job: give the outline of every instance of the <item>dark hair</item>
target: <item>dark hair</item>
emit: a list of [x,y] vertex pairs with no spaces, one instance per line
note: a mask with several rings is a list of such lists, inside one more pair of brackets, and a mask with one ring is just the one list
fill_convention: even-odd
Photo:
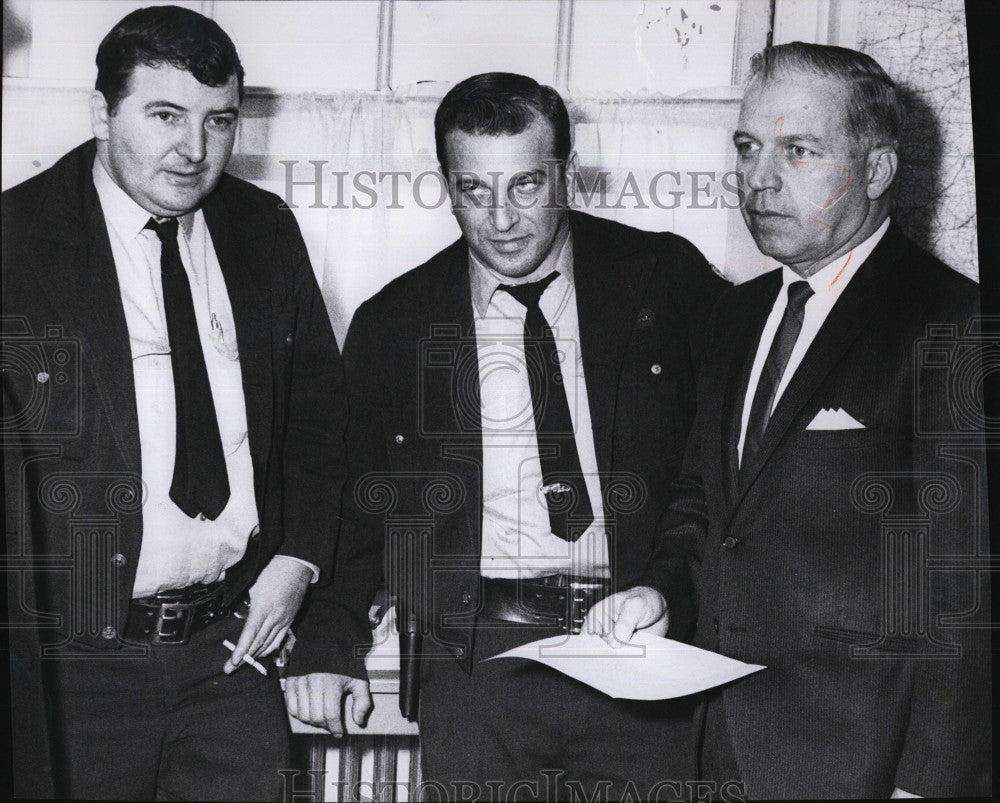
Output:
[[897,147],[906,116],[906,107],[899,89],[879,64],[868,55],[851,49],[828,45],[810,44],[798,41],[770,47],[752,57],[750,65],[750,81],[760,79],[766,82],[777,74],[799,71],[840,79],[849,85],[851,93],[848,103],[846,125],[849,132],[858,143],[866,147],[885,145]]
[[166,64],[191,73],[200,83],[210,86],[221,86],[236,74],[240,99],[243,95],[244,71],[234,44],[230,38],[216,22],[198,13],[178,6],[157,6],[138,9],[127,15],[114,26],[101,42],[96,57],[98,72],[95,88],[104,95],[110,113],[114,113],[120,100],[127,94],[128,83],[134,69],[139,64],[154,67]]
[[435,116],[435,136],[437,157],[442,170],[447,174],[445,138],[450,131],[458,130],[469,134],[510,135],[522,133],[539,116],[551,122],[555,136],[554,155],[559,160],[567,159],[571,149],[571,138],[569,116],[563,100],[555,90],[526,76],[502,72],[492,72],[472,76],[455,85],[443,98]]

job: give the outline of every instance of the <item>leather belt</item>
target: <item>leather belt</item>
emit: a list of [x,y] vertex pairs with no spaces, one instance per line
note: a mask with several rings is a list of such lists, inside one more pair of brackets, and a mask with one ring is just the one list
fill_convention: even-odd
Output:
[[220,581],[209,585],[197,584],[182,589],[165,591],[148,597],[132,599],[129,607],[125,630],[125,640],[147,642],[153,644],[177,645],[186,644],[193,634],[224,618],[246,604],[246,597],[236,599],[228,604],[223,604],[223,583]]
[[494,620],[557,628],[574,635],[579,633],[588,610],[596,602],[610,593],[610,580],[579,577],[561,574],[534,578],[518,579],[482,578],[482,595],[481,616]]

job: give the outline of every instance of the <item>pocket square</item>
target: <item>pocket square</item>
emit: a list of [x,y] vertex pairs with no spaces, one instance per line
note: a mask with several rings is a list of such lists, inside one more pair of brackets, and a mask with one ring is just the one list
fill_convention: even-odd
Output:
[[838,430],[865,429],[864,425],[841,408],[833,409],[822,408],[805,429],[810,430]]

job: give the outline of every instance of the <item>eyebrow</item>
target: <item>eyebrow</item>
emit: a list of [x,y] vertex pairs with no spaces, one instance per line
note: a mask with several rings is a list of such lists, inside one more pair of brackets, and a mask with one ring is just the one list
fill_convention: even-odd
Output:
[[[777,138],[777,142],[784,144],[799,142],[803,142],[818,145],[823,145],[822,140],[810,134],[792,134],[790,135],[782,135]],[[758,138],[742,130],[736,130],[732,137],[734,144],[737,140],[744,139],[759,141]]]
[[[167,108],[181,112],[185,112],[189,111],[187,108],[173,102],[164,100],[157,100],[148,102],[143,106],[144,110],[149,111],[159,108]],[[216,115],[229,114],[237,117],[239,113],[238,107],[228,107],[223,109],[213,110],[209,110],[208,115],[212,116]]]

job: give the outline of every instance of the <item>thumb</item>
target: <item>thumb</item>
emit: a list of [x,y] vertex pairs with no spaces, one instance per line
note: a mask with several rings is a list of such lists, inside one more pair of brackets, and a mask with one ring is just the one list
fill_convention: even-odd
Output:
[[357,681],[352,687],[351,691],[352,701],[352,718],[357,725],[363,727],[367,718],[373,707],[373,702],[367,684],[362,681]]
[[616,641],[623,644],[629,642],[637,628],[644,611],[643,601],[638,597],[629,597],[623,602],[615,622],[613,633]]

